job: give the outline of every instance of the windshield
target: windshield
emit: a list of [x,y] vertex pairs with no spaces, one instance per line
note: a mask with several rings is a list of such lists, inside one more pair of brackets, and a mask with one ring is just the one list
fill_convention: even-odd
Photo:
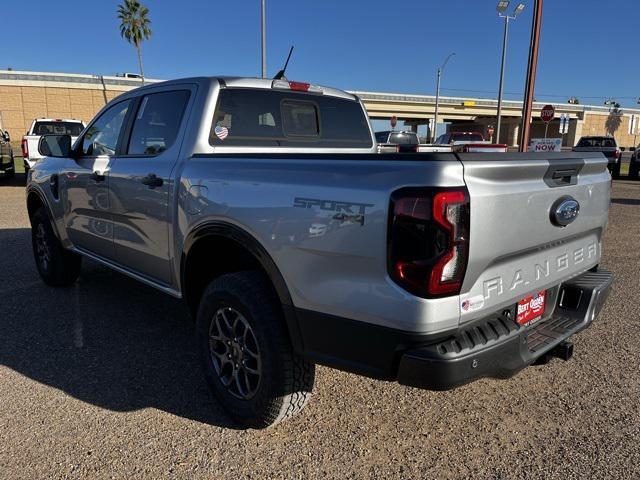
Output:
[[389,143],[403,145],[416,145],[420,142],[418,142],[417,134],[408,132],[392,132],[389,137]]
[[41,122],[36,122],[33,129],[33,135],[47,135],[51,134],[58,135],[64,135],[79,136],[85,126],[78,122],[66,122],[46,121]]

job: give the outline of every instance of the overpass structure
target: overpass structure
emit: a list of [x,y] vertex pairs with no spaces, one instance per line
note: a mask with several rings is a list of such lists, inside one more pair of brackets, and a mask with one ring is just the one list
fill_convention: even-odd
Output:
[[[8,130],[15,146],[36,117],[58,118],[74,118],[89,121],[101,107],[118,95],[141,85],[141,80],[114,76],[0,70],[0,128]],[[558,116],[565,112],[570,118],[569,132],[564,136],[563,145],[573,146],[581,135],[615,135],[619,145],[628,147],[635,144],[634,136],[628,134],[628,125],[631,114],[640,115],[640,109],[626,109],[616,112],[601,106],[577,105],[555,103],[557,117],[549,125],[549,137],[560,137]],[[427,125],[435,112],[435,96],[376,92],[352,91],[362,99],[371,119],[388,119],[395,115],[409,128],[416,130],[419,125]],[[460,97],[440,97],[439,116],[451,131],[467,130],[480,131],[486,135],[489,126],[496,124],[497,100]],[[522,101],[503,101],[502,133],[499,141],[513,146],[517,144],[521,118]],[[544,136],[544,124],[539,118],[540,109],[548,102],[535,102],[532,123],[532,138]],[[147,84],[160,80],[146,79]]]
[[[540,118],[540,110],[549,103],[555,107],[555,118],[549,123],[548,136],[554,138],[563,137],[563,146],[573,146],[582,135],[614,135],[619,145],[629,147],[635,145],[634,135],[628,133],[629,122],[632,114],[640,116],[640,109],[623,109],[616,111],[604,106],[586,105],[575,105],[566,103],[534,102],[532,121],[531,138],[543,137],[545,132],[545,124]],[[352,91],[362,99],[372,119],[387,119],[394,115],[408,127],[415,131],[418,125],[428,125],[429,119],[433,119],[435,112],[435,96],[357,91]],[[461,97],[441,97],[439,101],[439,120],[448,123],[448,131],[480,131],[488,138],[487,131],[488,127],[497,123],[497,100]],[[494,141],[514,146],[518,144],[523,102],[503,100],[502,111],[502,125],[500,138]],[[563,136],[559,132],[561,114],[566,114],[570,120],[568,133]]]

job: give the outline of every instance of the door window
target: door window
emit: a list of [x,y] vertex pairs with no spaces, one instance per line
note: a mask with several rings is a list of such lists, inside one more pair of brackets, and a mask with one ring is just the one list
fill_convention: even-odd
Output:
[[150,94],[143,97],[135,119],[127,152],[130,155],[156,155],[171,147],[177,136],[180,125],[190,94],[189,90],[180,90]]
[[91,157],[102,155],[106,155],[111,156],[115,154],[118,141],[130,102],[130,100],[126,100],[111,107],[102,114],[87,130],[82,141],[82,156]]

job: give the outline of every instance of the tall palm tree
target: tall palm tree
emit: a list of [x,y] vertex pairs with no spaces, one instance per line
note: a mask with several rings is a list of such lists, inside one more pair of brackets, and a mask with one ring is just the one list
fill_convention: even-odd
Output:
[[124,3],[118,6],[118,18],[120,21],[120,30],[121,36],[136,47],[137,51],[140,73],[142,80],[144,86],[144,75],[141,52],[141,44],[143,40],[148,40],[152,34],[150,27],[151,21],[149,18],[149,9],[141,4],[139,0],[124,0]]

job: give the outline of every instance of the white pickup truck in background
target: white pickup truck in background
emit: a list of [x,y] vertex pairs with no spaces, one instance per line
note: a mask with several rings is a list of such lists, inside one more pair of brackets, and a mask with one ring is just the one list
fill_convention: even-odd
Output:
[[75,119],[62,119],[38,118],[33,121],[31,126],[27,133],[23,138],[21,144],[25,172],[32,168],[38,160],[42,158],[38,151],[38,146],[41,136],[50,134],[57,135],[70,135],[74,143],[76,139],[85,128],[85,122]]

